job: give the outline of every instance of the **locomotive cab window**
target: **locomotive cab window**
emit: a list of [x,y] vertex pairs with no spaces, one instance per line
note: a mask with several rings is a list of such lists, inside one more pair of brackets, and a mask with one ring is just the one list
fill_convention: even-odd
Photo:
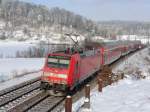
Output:
[[68,68],[69,67],[70,59],[71,58],[68,58],[60,56],[49,56],[48,59],[48,63],[47,61],[48,67],[53,68]]

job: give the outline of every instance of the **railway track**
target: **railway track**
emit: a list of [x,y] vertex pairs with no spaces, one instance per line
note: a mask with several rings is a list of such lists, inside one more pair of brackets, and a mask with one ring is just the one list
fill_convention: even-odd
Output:
[[[3,111],[1,112],[5,111],[4,112],[10,107],[23,99],[24,99],[29,96],[36,93],[38,90],[39,92],[40,81],[40,77],[37,77],[37,78],[23,82],[14,86],[10,87],[0,91],[0,112]],[[34,72],[32,73],[36,73],[38,72]]]
[[[12,108],[16,106],[21,103],[21,102],[25,100],[33,95],[34,95],[40,91],[38,88],[37,90],[35,90],[27,94],[22,96],[23,97],[18,98],[15,100],[11,101],[7,104],[1,107],[0,108],[0,112],[2,111],[6,112],[10,110]],[[18,112],[20,112],[19,110]]]
[[[2,111],[3,112],[51,112],[51,111],[55,112],[59,112],[61,110],[55,111],[53,110],[60,105],[61,109],[63,108],[65,97],[57,97],[49,95],[47,92],[42,91],[39,89],[40,83],[39,78],[23,83],[12,88],[9,88],[3,91],[0,91],[0,112]],[[73,98],[74,100],[73,102],[77,101],[79,99],[83,96],[84,96],[84,87],[80,90],[78,91],[73,94]],[[91,89],[95,88],[95,85],[97,85],[97,79],[95,78],[88,82],[91,86]],[[111,63],[111,67],[117,64],[118,64],[118,62],[122,61],[125,59],[124,57],[120,59],[112,64]],[[130,56],[134,53],[132,53],[128,55]]]
[[50,112],[61,103],[65,100],[65,97],[58,97],[52,96],[48,96],[48,97],[35,106],[28,110],[27,112]]
[[7,109],[7,112],[22,112],[28,110],[30,108],[32,108],[30,107],[36,104],[47,97],[49,95],[41,91],[39,91],[37,92],[34,94],[33,94],[27,98],[23,100],[16,105],[12,106],[11,108]]
[[6,109],[7,112],[48,112],[52,110],[59,104],[63,101],[64,101],[65,97],[59,97],[51,96],[47,93],[43,91],[39,91],[35,92],[26,98],[23,99],[15,105],[13,103],[12,106]]
[[40,80],[39,76],[38,78],[33,79],[22,83],[9,88],[7,88],[3,90],[0,91],[0,96],[2,96],[8,93],[10,93],[18,89],[26,86],[31,84]]
[[23,83],[19,85],[12,87],[0,92],[0,112],[26,112],[24,111],[33,112],[47,112],[52,110],[59,104],[63,101],[64,101],[65,97],[59,97],[51,96],[47,93],[40,90],[39,85],[40,87],[40,82],[39,78],[37,78]]
[[2,110],[6,110],[10,107],[16,104],[26,98],[32,95],[33,94],[34,94],[39,91],[40,91],[39,87],[40,85],[40,81],[36,81],[30,84],[26,84],[28,85],[19,88],[12,91],[5,92],[7,93],[0,96],[0,111]]

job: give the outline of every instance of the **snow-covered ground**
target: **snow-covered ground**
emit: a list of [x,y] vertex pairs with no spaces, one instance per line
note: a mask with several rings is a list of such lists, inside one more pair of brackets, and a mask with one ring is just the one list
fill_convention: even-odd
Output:
[[0,82],[2,81],[9,80],[15,77],[25,73],[29,73],[28,72],[40,70],[42,68],[44,64],[44,58],[9,58],[11,59],[7,58],[5,59],[4,57],[4,59],[0,59]]
[[22,42],[6,40],[2,40],[4,41],[0,41],[0,83],[6,81],[7,81],[16,77],[22,76],[23,74],[39,70],[43,67],[44,63],[44,58],[15,58],[16,54],[16,53],[18,50],[21,54],[21,51],[25,51],[29,49],[31,47],[35,47],[38,43],[31,44],[31,42]]
[[16,55],[16,52],[19,51],[24,51],[31,47],[35,46],[35,44],[31,44],[28,42],[24,42],[10,41],[0,41],[0,54],[2,58],[13,57],[17,56]]
[[149,107],[150,99],[150,80],[134,80],[134,81],[131,79],[126,79],[122,81],[120,81],[117,85],[111,86],[107,86],[109,87],[104,88],[102,93],[98,93],[97,91],[93,92],[91,99],[91,108],[92,112],[101,112],[99,111],[106,112],[149,112],[150,110],[150,105]]
[[10,80],[6,81],[2,83],[0,83],[0,91],[3,90],[4,90],[11,87],[15,86],[27,81],[40,77],[42,73],[41,74],[41,70],[40,72],[28,74],[29,75],[25,75],[21,77],[14,78]]
[[[97,91],[97,87],[91,92],[90,109],[80,108],[83,104],[85,100],[86,99],[82,98],[78,101],[73,104],[73,112],[150,112],[150,105],[149,107],[150,101],[150,76],[150,49],[147,48],[135,54],[129,58],[128,57],[127,61],[115,68],[114,71],[122,71],[124,72],[126,77],[125,79],[120,81],[117,83],[111,85],[104,88],[102,93],[98,93]],[[139,75],[146,76],[146,78],[144,79],[139,79],[142,77],[138,77]]]
[[[43,68],[45,58],[14,58],[16,56],[16,52],[19,51],[19,52],[27,50],[30,47],[36,46],[37,43],[32,44],[29,42],[21,42],[5,40],[6,41],[0,41],[0,90],[4,89],[10,86],[12,86],[18,84],[27,80],[33,79],[40,76],[42,74],[32,74],[26,75],[24,76],[25,73],[29,73],[31,72],[38,71]],[[14,57],[13,58],[9,58],[12,57]]]

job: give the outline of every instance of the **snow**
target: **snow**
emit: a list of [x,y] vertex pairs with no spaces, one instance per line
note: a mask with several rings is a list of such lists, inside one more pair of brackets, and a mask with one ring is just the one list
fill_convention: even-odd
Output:
[[150,42],[150,40],[148,36],[146,36],[142,35],[144,36],[139,35],[141,36],[137,35],[118,35],[117,38],[117,40],[129,40],[133,41],[136,40],[140,41],[144,44],[146,44]]
[[3,58],[5,59],[0,59],[0,82],[5,80],[9,80],[24,73],[31,72],[31,71],[35,71],[39,70],[43,67],[44,63],[44,58],[6,58],[8,59]]
[[98,42],[96,41],[101,42],[115,42],[117,40],[112,40],[104,38],[101,36],[95,36],[90,38],[93,40],[91,41],[95,41]]
[[[123,63],[122,63],[116,67],[113,71],[124,71],[126,77],[125,79],[104,88],[102,93],[100,93],[97,91],[97,87],[93,90],[92,91],[90,95],[90,108],[83,108],[83,105],[86,99],[86,98],[83,97],[79,100],[73,104],[73,112],[149,112],[150,110],[150,105],[149,107],[150,101],[150,77],[150,48],[147,48],[143,50],[137,53],[136,53],[129,58]],[[143,75],[147,78],[143,79],[137,78],[136,77],[138,74],[139,73],[143,76]],[[139,71],[141,72],[137,72],[138,71]]]
[[4,41],[0,41],[0,82],[6,81],[22,75],[26,73],[30,73],[29,72],[40,70],[43,67],[44,63],[44,58],[14,58],[16,54],[17,51],[24,51],[28,49],[29,47],[33,47],[37,45],[37,43],[35,44],[30,44],[30,42],[22,42],[6,40]]
[[132,56],[128,58],[123,62],[118,65],[114,70],[113,68],[113,72],[122,71],[127,75],[131,75],[129,76],[136,74],[138,73],[136,72],[141,72],[141,75],[146,76],[148,79],[150,76],[149,77],[150,71],[150,48],[146,48],[148,49],[145,49],[136,53]]
[[7,58],[10,57],[15,57],[16,52],[18,51],[22,51],[26,50],[30,47],[37,45],[35,44],[30,44],[30,42],[23,42],[11,41],[7,40],[9,41],[0,41],[0,56],[2,53],[3,57],[2,55],[3,58],[0,58],[0,90],[6,88],[7,86],[9,87],[27,80],[33,79],[40,76],[42,74],[35,75],[37,74],[33,74],[22,76],[26,73],[37,71],[38,71],[43,68],[45,58]]
[[32,44],[25,42],[10,41],[0,41],[0,55],[3,55],[3,58],[11,57],[15,57],[17,51],[24,51],[28,49],[30,47],[36,46],[34,45],[36,44]]
[[91,100],[91,106],[92,112],[100,112],[98,111],[107,112],[149,112],[150,108],[149,104],[150,102],[150,80],[141,80],[135,81],[127,79],[126,80],[120,81],[119,84],[118,84],[114,86],[109,86],[105,88],[104,88],[102,93],[98,93],[96,90],[92,95]]
[[13,86],[18,85],[22,83],[36,78],[40,77],[42,73],[41,74],[41,70],[40,72],[28,74],[29,75],[25,75],[21,77],[11,79],[11,80],[1,83],[0,84],[0,91],[5,89],[8,88],[9,88]]

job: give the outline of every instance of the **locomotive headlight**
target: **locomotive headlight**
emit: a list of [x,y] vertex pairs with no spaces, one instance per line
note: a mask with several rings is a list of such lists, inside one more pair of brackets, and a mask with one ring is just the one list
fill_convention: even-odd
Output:
[[53,73],[48,72],[44,72],[43,76],[53,76]]
[[66,79],[67,78],[67,74],[58,74],[58,77],[61,78],[65,78]]
[[48,76],[53,77],[63,78],[66,79],[67,78],[67,74],[58,74],[47,72],[46,71],[43,75],[43,76],[47,76],[48,78]]
[[54,73],[49,73],[49,76],[54,76]]
[[46,72],[45,73],[44,71],[43,76],[48,76],[50,74]]

